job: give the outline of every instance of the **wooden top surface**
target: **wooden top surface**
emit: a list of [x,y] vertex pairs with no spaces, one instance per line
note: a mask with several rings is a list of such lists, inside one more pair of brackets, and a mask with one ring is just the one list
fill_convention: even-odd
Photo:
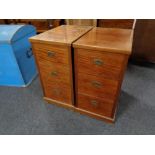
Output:
[[55,44],[67,45],[71,46],[71,43],[76,40],[94,27],[90,26],[86,26],[70,25],[62,25],[60,26],[55,28],[40,34],[30,38],[30,41],[33,42],[39,42]]
[[86,34],[79,39],[73,43],[73,47],[86,49],[99,50],[103,51],[101,50],[112,52],[127,54],[131,54],[132,47],[133,31],[133,30],[126,29],[110,28],[103,28],[95,27]]

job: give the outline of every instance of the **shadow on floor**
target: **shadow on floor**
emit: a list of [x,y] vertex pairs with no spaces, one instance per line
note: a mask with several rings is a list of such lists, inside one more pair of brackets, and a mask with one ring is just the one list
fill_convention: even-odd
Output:
[[[150,68],[155,68],[155,63],[151,62],[143,61],[138,61],[130,60],[129,63],[130,64],[141,67]],[[132,67],[133,67],[133,66],[132,65]]]
[[126,113],[126,110],[127,112],[129,108],[132,107],[133,103],[137,100],[134,96],[132,96],[126,92],[125,91],[121,91],[121,92],[118,103],[118,110],[117,111],[116,122],[118,118],[119,120],[119,117],[125,113]]

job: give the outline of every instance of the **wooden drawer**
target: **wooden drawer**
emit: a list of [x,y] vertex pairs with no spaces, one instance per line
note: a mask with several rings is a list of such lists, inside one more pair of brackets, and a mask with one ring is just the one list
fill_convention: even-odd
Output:
[[78,80],[77,85],[78,89],[78,93],[87,94],[91,96],[95,96],[101,98],[103,98],[111,100],[115,99],[116,93],[117,93],[117,89],[119,84],[119,82],[114,80],[106,79],[99,77],[91,75],[84,74],[80,73],[78,73]]
[[45,80],[49,82],[53,81],[58,82],[62,82],[68,84],[70,84],[70,75],[71,73],[69,71],[69,67],[66,65],[55,63],[49,63],[46,61],[42,60],[41,59],[38,63],[40,69],[40,73],[43,81],[44,80]]
[[119,80],[121,77],[121,72],[124,65],[126,64],[127,60],[127,56],[122,54],[118,54],[106,52],[96,51],[80,49],[76,49],[75,52],[75,62],[77,66],[78,72],[95,75],[97,76],[101,76],[107,78]]
[[69,52],[68,48],[64,46],[62,47],[63,46],[59,46],[44,44],[33,44],[33,50],[35,51],[35,55],[36,55],[38,61],[40,61],[40,59],[41,59],[51,62],[61,63],[65,64],[69,64]]
[[87,111],[88,111],[101,115],[108,117],[112,117],[112,113],[114,105],[114,103],[112,102],[107,101],[109,100],[103,100],[102,98],[102,100],[98,98],[89,96],[88,95],[78,94],[77,95],[77,107],[81,109],[83,109]]
[[54,100],[68,104],[72,104],[71,88],[72,87],[67,86],[66,84],[54,82],[49,83],[49,82],[45,80],[43,81],[44,89],[44,93],[45,97],[49,98],[53,100]]

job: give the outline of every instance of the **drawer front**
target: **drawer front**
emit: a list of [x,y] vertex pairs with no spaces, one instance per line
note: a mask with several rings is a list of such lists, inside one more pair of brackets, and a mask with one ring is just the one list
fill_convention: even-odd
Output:
[[54,45],[49,45],[35,44],[34,43],[33,48],[37,57],[38,62],[39,61],[41,60],[39,59],[44,60],[51,62],[61,63],[65,64],[69,64],[69,51],[67,47],[61,47],[61,49],[58,45],[58,47]]
[[83,74],[82,73],[78,73],[78,85],[77,83],[78,89],[78,93],[87,94],[91,96],[95,96],[101,98],[105,98],[105,99],[107,98],[111,100],[115,99],[116,93],[117,93],[117,89],[119,84],[119,82],[114,80],[106,79],[91,75]]
[[68,104],[72,104],[72,102],[71,89],[72,88],[67,85],[62,83],[53,82],[49,83],[49,82],[44,80],[43,82],[44,88],[44,93],[45,97],[47,97],[54,100]]
[[37,61],[38,66],[40,74],[41,80],[44,90],[44,96],[53,100],[67,104],[73,104],[73,97],[72,78],[72,71],[71,73],[72,68],[70,64],[71,54],[69,48],[64,46],[49,45],[45,44],[36,43],[32,45],[34,46],[33,47]]
[[71,80],[70,79],[70,75],[71,73],[69,71],[69,67],[66,65],[54,63],[48,63],[47,61],[41,60],[43,61],[39,61],[38,63],[40,71],[40,72],[42,79],[48,81],[49,83],[52,82],[61,82],[65,83],[69,85]]
[[120,54],[110,53],[108,52],[94,51],[79,49],[78,48],[75,52],[75,60],[77,56],[77,67],[79,72],[84,73],[90,74],[98,76],[101,76],[106,78],[119,80],[121,77],[121,72],[124,65],[127,61],[127,56]]
[[77,105],[77,107],[81,109],[83,109],[87,111],[88,111],[101,115],[108,117],[112,117],[112,113],[114,105],[115,104],[106,100],[102,100],[98,98],[89,96],[88,95],[78,94],[77,95],[77,99],[78,97],[77,102],[78,100]]

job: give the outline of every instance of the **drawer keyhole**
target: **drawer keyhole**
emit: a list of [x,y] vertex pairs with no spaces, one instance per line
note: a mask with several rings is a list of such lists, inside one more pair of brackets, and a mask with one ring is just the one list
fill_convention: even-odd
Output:
[[54,57],[55,56],[55,52],[51,51],[48,51],[47,53],[48,57]]

